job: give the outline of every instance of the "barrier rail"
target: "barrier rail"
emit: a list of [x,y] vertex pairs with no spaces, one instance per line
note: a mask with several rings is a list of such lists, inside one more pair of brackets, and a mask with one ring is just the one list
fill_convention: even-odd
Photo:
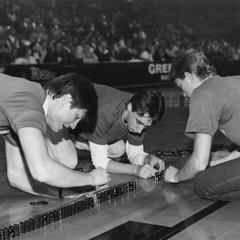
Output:
[[171,63],[137,62],[124,63],[122,62],[115,62],[113,63],[95,63],[71,65],[51,64],[29,65],[11,65],[7,67],[5,72],[10,75],[27,78],[28,80],[43,82],[51,79],[62,74],[70,72],[75,72],[90,78],[94,82],[102,84],[109,85],[117,87],[122,86],[140,85],[144,84],[148,85],[157,84],[163,85],[164,84],[169,84],[169,74],[171,66]]
[[[33,81],[42,82],[42,83],[62,74],[70,72],[75,72],[90,78],[93,82],[112,86],[121,89],[132,91],[142,88],[161,88],[161,91],[165,98],[166,107],[187,107],[189,103],[188,99],[184,98],[179,90],[175,88],[173,83],[170,79],[169,75],[171,67],[171,63],[145,62],[110,62],[106,63],[84,63],[73,65],[50,64],[28,65],[11,65],[7,67],[5,72],[10,75],[26,78]],[[227,62],[219,61],[215,61],[214,65],[221,76],[240,74],[240,61],[233,61]]]

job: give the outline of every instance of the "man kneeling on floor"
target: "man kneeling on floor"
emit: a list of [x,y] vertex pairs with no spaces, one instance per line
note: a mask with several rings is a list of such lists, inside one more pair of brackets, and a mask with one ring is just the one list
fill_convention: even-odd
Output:
[[201,197],[214,200],[240,200],[240,179],[239,175],[240,165],[240,151],[236,150],[224,156],[219,155],[219,159],[212,160],[210,156],[212,143],[215,133],[219,130],[231,141],[238,146],[240,145],[240,130],[239,126],[240,120],[240,76],[230,76],[222,77],[216,74],[215,68],[211,65],[207,57],[201,52],[194,50],[189,50],[183,52],[174,59],[171,72],[176,85],[183,90],[184,94],[190,98],[189,115],[185,131],[186,135],[194,139],[194,146],[193,153],[180,170],[172,166],[166,169],[165,174],[165,181],[172,183],[182,182],[193,178],[195,191]]
[[[85,149],[89,149],[94,167],[101,167],[111,173],[131,174],[136,175],[142,178],[150,178],[155,174],[156,169],[163,170],[164,168],[164,162],[157,157],[144,151],[143,142],[145,131],[152,123],[160,120],[164,111],[164,100],[159,92],[152,90],[146,90],[138,92],[134,95],[130,93],[118,90],[108,86],[102,85],[94,84],[98,97],[98,116],[95,129],[92,134],[81,134],[80,137],[88,141]],[[121,156],[125,154],[125,152],[130,163],[125,163],[116,160]],[[76,141],[76,148],[83,149],[82,142]]]
[[7,164],[7,171],[8,179],[11,185],[26,192],[34,194],[40,194],[34,187],[33,183],[38,182],[57,187],[74,187],[86,185],[98,185],[108,183],[108,174],[102,169],[96,169],[88,173],[84,173],[72,170],[77,165],[77,153],[74,144],[68,136],[68,127],[74,128],[81,119],[95,119],[97,115],[97,98],[95,90],[92,84],[86,79],[76,74],[70,73],[49,81],[44,88],[38,83],[29,81],[25,79],[10,76],[0,73],[0,134],[5,138],[5,148]]

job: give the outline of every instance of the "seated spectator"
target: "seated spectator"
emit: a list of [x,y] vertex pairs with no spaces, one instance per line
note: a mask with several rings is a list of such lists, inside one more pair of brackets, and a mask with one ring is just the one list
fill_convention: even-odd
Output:
[[98,62],[98,58],[96,54],[95,54],[93,49],[89,43],[84,43],[83,46],[82,51],[80,55],[83,62],[86,63],[96,63]]
[[18,57],[14,60],[14,64],[37,64],[37,63],[36,59],[32,56],[32,52],[30,48],[28,46],[24,45],[22,46],[18,49],[17,54]]
[[110,51],[108,50],[107,41],[103,39],[100,42],[98,47],[96,48],[95,53],[97,55],[99,62],[106,62],[111,61],[112,57]]
[[168,62],[172,60],[168,57],[168,56],[165,51],[165,49],[164,49],[160,46],[158,46],[153,54],[153,61],[160,62]]
[[9,52],[5,51],[3,52],[2,50],[0,53],[0,73],[4,73],[5,71],[6,66],[10,64],[11,60],[11,57]]
[[9,50],[6,45],[6,43],[4,37],[5,36],[0,36],[0,72],[4,72],[4,70],[3,70],[7,64],[8,65],[11,61],[11,55]]
[[41,42],[39,41],[35,41],[31,43],[30,48],[31,46],[32,55],[35,59],[37,63],[43,63],[46,57],[47,53],[47,40],[42,40]]
[[[146,10],[145,4],[138,4],[137,1],[119,1],[117,9],[113,2],[105,1],[104,2],[95,0],[89,2],[73,0],[66,3],[63,1],[44,1],[44,4],[38,1],[20,1],[7,0],[1,1],[0,8],[1,19],[0,20],[0,33],[6,36],[5,44],[11,54],[11,58],[15,59],[17,55],[17,51],[21,44],[21,38],[30,42],[39,41],[47,38],[49,43],[46,49],[51,48],[51,42],[56,42],[68,38],[70,41],[64,43],[63,48],[63,54],[55,51],[49,52],[45,60],[46,50],[38,62],[58,62],[70,64],[79,62],[79,51],[82,55],[82,45],[73,45],[74,38],[85,39],[91,39],[91,46],[96,52],[98,48],[97,39],[104,38],[109,44],[107,49],[116,60],[125,61],[151,61],[151,56],[149,53],[153,54],[155,47],[152,40],[156,38],[160,41],[166,41],[166,46],[160,45],[165,51],[169,58],[173,59],[179,51],[193,48],[203,51],[212,59],[230,61],[239,59],[238,49],[234,49],[235,44],[239,42],[239,36],[235,34],[233,38],[232,33],[239,31],[230,25],[236,24],[231,22],[233,18],[226,12],[224,7],[221,11],[217,8],[210,12],[206,11],[203,14],[193,26],[191,20],[197,18],[192,14],[186,14],[185,9],[181,9],[183,19],[176,21],[176,15],[175,11],[168,11],[169,6],[162,6],[161,1],[153,2],[149,2]],[[213,18],[217,22],[221,22],[222,16],[227,20],[224,24],[214,26],[211,24],[206,24],[206,19]],[[138,47],[143,42],[149,42],[150,39],[152,43],[148,47],[150,51],[142,50],[140,56]],[[207,45],[201,43],[207,39],[210,38]],[[75,47],[77,58],[73,53],[73,46]],[[100,62],[109,60],[98,59]],[[129,47],[127,41],[132,42]],[[224,37],[229,40],[220,40]],[[121,41],[115,44],[118,38]],[[71,11],[76,8],[78,11]]]
[[18,49],[20,46],[19,40],[17,35],[16,32],[15,28],[8,28],[7,32],[7,36],[6,43],[7,47],[9,50]]
[[63,63],[68,63],[68,62],[70,58],[70,54],[66,48],[64,46],[62,42],[58,41],[57,41],[53,44],[53,48],[48,50],[46,57],[44,61],[46,62]]
[[133,57],[131,52],[127,47],[125,43],[125,40],[122,38],[115,44],[114,48],[115,52],[115,59],[117,60],[128,61],[132,59]]
[[71,51],[71,54],[74,62],[79,63],[77,62],[82,62],[82,49],[83,49],[79,39],[79,37],[73,37],[72,42],[70,47]]
[[39,45],[40,45],[39,48],[40,56],[40,60],[39,58],[40,63],[44,63],[45,59],[47,55],[48,49],[48,40],[46,39],[42,39]]
[[151,52],[149,51],[146,43],[141,43],[139,46],[139,59],[143,61],[151,61],[153,60]]

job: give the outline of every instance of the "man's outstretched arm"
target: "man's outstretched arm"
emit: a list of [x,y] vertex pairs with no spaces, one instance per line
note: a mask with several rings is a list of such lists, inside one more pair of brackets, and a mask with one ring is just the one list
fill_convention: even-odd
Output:
[[18,134],[19,138],[28,166],[33,178],[41,182],[58,187],[72,187],[88,185],[99,185],[107,183],[108,179],[107,173],[104,170],[100,169],[95,170],[89,173],[84,173],[72,170],[64,165],[53,159],[49,156],[45,140],[42,134],[38,129],[30,127],[27,127],[19,129]]
[[[100,168],[106,169],[106,171],[110,173],[129,174],[136,175],[142,178],[148,178],[153,176],[156,170],[151,166],[148,164],[141,165],[139,164],[124,163],[118,162],[113,160],[108,157],[108,144],[102,145],[91,142],[89,142],[90,150],[91,155],[93,163],[95,167],[102,167]],[[146,155],[146,153],[143,157],[143,161]]]
[[211,147],[212,141],[212,136],[202,133],[197,133],[195,137],[194,145],[194,149],[192,154],[183,167],[179,170],[175,168],[170,166],[170,167],[166,169],[165,176],[165,180],[168,182],[179,182],[193,178],[197,173],[206,169],[208,165]]

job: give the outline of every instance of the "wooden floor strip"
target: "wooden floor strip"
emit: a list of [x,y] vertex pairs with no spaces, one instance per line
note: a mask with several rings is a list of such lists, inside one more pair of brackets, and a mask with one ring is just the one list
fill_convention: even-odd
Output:
[[152,224],[129,221],[101,234],[96,237],[90,239],[93,240],[100,240],[109,239],[120,240],[125,239],[140,240],[164,240],[168,239],[172,237],[181,231],[187,228],[193,224],[219,209],[230,202],[224,201],[220,201],[216,202],[209,206],[194,214],[188,218],[173,226],[174,227],[169,227]]
[[148,238],[145,239],[147,240],[156,240],[154,239],[164,240],[168,239],[175,235],[181,231],[187,228],[193,224],[200,220],[224,206],[230,202],[227,201],[218,201],[198,212],[186,219],[177,224],[170,228],[166,228],[165,231],[162,231],[154,233],[153,235]]

